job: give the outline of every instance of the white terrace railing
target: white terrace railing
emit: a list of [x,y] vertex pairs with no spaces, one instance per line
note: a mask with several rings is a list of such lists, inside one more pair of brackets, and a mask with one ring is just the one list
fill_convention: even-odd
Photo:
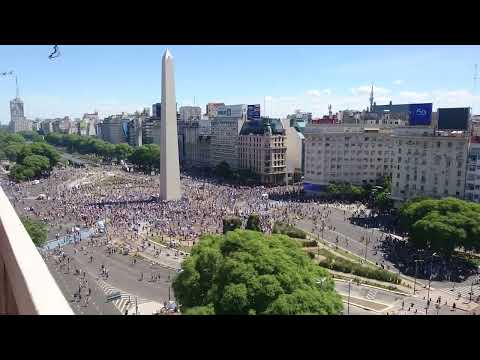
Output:
[[73,312],[49,271],[44,261],[20,220],[8,198],[0,186],[0,314],[37,315],[73,315]]

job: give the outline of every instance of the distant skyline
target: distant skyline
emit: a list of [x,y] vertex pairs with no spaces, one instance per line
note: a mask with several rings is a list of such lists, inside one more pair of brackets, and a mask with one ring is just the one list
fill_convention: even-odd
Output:
[[[480,46],[182,46],[71,46],[59,45],[61,56],[52,60],[47,59],[54,46],[1,46],[0,47],[0,73],[13,70],[19,77],[20,97],[25,103],[25,115],[31,119],[69,116],[75,118],[97,110],[102,118],[111,114],[141,110],[161,100],[161,57],[166,47],[170,49],[175,61],[176,95],[179,106],[197,105],[205,112],[207,102],[223,102],[227,104],[261,104],[262,114],[275,117],[284,117],[297,109],[312,112],[314,117],[326,115],[330,103],[334,112],[346,109],[362,110],[368,106],[370,88],[373,81],[376,104],[399,103],[433,102],[434,109],[441,107],[472,107],[475,114],[480,112],[480,78],[474,91],[474,63],[480,64]],[[15,78],[0,76],[0,122],[6,125],[10,120],[9,103],[15,96]]]

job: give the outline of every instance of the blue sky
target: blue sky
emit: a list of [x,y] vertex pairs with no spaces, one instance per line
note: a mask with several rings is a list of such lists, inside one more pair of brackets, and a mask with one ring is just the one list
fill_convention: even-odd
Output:
[[[480,112],[480,78],[474,93],[473,85],[474,63],[480,63],[480,46],[99,46],[68,46],[60,45],[61,56],[53,60],[47,58],[53,46],[0,46],[0,72],[13,70],[19,75],[20,95],[25,104],[25,112],[28,118],[43,118],[63,116],[81,117],[83,113],[98,110],[101,116],[124,111],[131,112],[150,106],[161,98],[161,57],[165,48],[169,47],[174,57],[177,101],[181,105],[193,105],[193,100],[204,109],[207,102],[221,101],[228,104],[255,103],[266,104],[266,114],[272,116],[284,116],[296,109],[313,112],[315,117],[326,114],[331,103],[335,112],[346,108],[361,110],[368,105],[370,83],[375,83],[375,97],[377,102],[434,102],[434,107],[457,106],[472,106],[475,112]],[[15,96],[15,78],[0,77],[0,123],[9,122],[9,100]]]

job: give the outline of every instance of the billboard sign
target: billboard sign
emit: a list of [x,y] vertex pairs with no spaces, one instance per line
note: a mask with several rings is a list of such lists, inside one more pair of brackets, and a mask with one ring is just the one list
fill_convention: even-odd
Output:
[[467,130],[470,116],[470,108],[438,108],[438,130]]
[[256,104],[254,105],[248,105],[247,110],[247,119],[250,120],[260,120],[260,104]]
[[409,104],[409,125],[413,126],[418,125],[430,125],[432,118],[432,103],[426,103],[422,104]]

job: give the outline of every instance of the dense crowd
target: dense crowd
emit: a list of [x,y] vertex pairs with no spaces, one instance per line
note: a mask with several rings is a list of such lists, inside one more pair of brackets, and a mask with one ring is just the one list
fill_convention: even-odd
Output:
[[[4,184],[4,188],[11,197],[16,208],[48,223],[50,228],[50,237],[75,232],[80,227],[91,228],[96,226],[99,220],[107,219],[108,239],[136,240],[147,237],[163,237],[193,243],[204,233],[222,233],[222,219],[228,217],[240,217],[246,223],[248,216],[254,213],[259,215],[262,230],[267,233],[271,232],[275,220],[290,223],[300,218],[310,220],[316,224],[328,222],[329,207],[340,207],[350,212],[364,210],[360,204],[348,205],[322,203],[312,200],[297,201],[299,190],[298,186],[281,186],[272,188],[225,185],[214,179],[206,179],[193,176],[182,176],[182,198],[178,201],[169,202],[155,201],[158,194],[158,177],[123,173],[114,167],[105,167],[100,170],[94,168],[78,169],[72,168],[56,169],[48,179],[42,179],[40,183]],[[39,194],[45,195],[45,199],[37,200]],[[281,197],[282,201],[272,201]]]

